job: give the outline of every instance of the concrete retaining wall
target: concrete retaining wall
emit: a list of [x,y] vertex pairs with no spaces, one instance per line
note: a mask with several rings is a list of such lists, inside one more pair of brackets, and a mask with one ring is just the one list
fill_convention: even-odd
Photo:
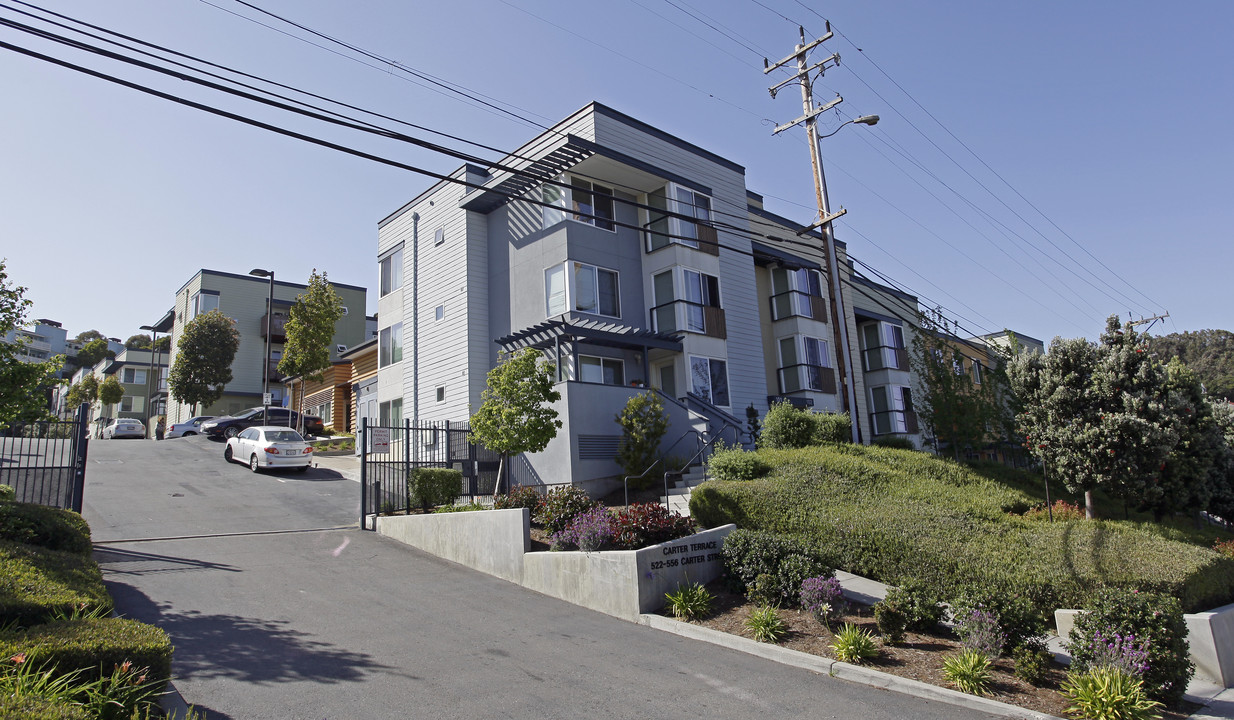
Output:
[[[1234,687],[1234,603],[1206,612],[1183,615],[1188,633],[1189,655],[1196,668],[1196,673],[1225,687]],[[1060,609],[1055,612],[1056,627],[1059,637],[1066,641],[1074,625],[1076,616],[1083,611],[1071,609]]]
[[719,576],[723,568],[720,554],[725,537],[736,527],[730,524],[671,542],[634,551],[570,552],[530,552],[529,515],[526,508],[377,518],[377,532],[443,558],[572,603],[629,620],[636,620],[641,613],[656,611],[665,604],[664,595],[683,583],[706,583]]

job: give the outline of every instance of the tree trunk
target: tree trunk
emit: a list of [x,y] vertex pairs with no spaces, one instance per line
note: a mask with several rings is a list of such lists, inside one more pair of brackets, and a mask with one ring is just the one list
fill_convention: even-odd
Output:
[[1084,495],[1085,501],[1085,507],[1086,519],[1090,520],[1095,518],[1095,510],[1093,494],[1092,490],[1086,490]]

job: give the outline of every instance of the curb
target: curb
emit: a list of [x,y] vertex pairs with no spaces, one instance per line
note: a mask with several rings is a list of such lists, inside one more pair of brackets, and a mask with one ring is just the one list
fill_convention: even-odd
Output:
[[1061,718],[914,680],[769,644],[652,614],[641,614],[636,622],[644,626],[758,656],[786,665],[797,667],[839,679],[925,699],[968,708],[1003,717],[1031,720],[1062,720]]
[[172,682],[169,681],[162,695],[160,702],[160,706],[170,720],[184,720],[190,716],[190,708]]

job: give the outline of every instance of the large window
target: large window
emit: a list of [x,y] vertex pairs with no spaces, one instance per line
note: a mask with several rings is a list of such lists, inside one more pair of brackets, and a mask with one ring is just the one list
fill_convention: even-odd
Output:
[[403,251],[401,247],[380,261],[380,296],[384,296],[401,287],[403,282]]
[[624,385],[624,362],[618,359],[579,355],[579,380],[584,382],[599,383],[611,385]]
[[916,418],[913,409],[911,389],[907,387],[891,385],[874,387],[870,389],[873,427],[875,435],[895,433],[900,434],[917,432]]
[[721,308],[719,278],[686,268],[661,272],[653,277],[653,287],[655,307],[653,311],[654,329],[660,332],[671,332],[681,330],[702,333],[707,333],[707,308]]
[[401,397],[390,401],[379,403],[379,410],[378,425],[386,427],[401,427],[403,418],[402,413],[403,401]]
[[[579,262],[571,262],[546,269],[545,278],[546,314],[551,317],[572,310],[611,317],[620,317],[619,274],[615,271]],[[567,266],[571,270],[567,279],[566,271]]]
[[691,356],[691,392],[714,405],[721,407],[730,407],[730,402],[726,361],[707,357]]
[[835,393],[834,377],[829,370],[830,362],[827,342],[818,338],[797,335],[780,339],[779,344],[781,364],[781,381],[784,392],[807,390]]
[[[704,194],[670,183],[669,185],[648,194],[647,203],[652,209],[647,211],[647,235],[648,251],[653,251],[674,243],[693,248],[699,248],[699,236],[698,223],[710,224],[711,200]],[[670,217],[669,212],[687,217]],[[698,222],[692,222],[687,218],[693,218]]]
[[546,228],[558,223],[568,218],[611,231],[615,231],[613,189],[584,179],[571,177],[561,177],[557,182],[570,184],[568,189],[555,185],[544,185],[542,191],[542,201],[552,206],[544,208],[544,224]]
[[143,412],[146,398],[139,396],[123,396],[120,405],[120,411],[125,412]]
[[861,326],[864,362],[866,371],[873,371],[888,369],[908,370],[908,360],[904,342],[903,331],[900,326],[885,322],[873,322]]
[[821,276],[817,270],[802,268],[794,270],[783,268],[775,268],[771,271],[773,320],[778,320],[786,317],[799,316],[826,321],[822,303]]
[[126,384],[145,384],[147,381],[147,372],[145,369],[125,368],[122,371],[122,382]]
[[192,296],[190,306],[190,319],[195,318],[199,315],[208,312],[219,309],[219,295],[214,293],[209,293],[204,291],[196,293]]
[[394,363],[401,362],[403,354],[402,331],[402,323],[397,323],[381,330],[379,336],[379,366],[384,367]]

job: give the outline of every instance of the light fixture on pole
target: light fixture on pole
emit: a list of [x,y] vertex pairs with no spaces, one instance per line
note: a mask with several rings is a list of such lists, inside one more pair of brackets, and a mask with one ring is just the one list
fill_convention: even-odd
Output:
[[269,388],[270,343],[273,309],[273,299],[275,276],[274,270],[253,269],[248,274],[258,277],[269,277],[269,290],[267,312],[265,316],[265,354],[263,360],[263,425],[269,425],[269,408],[271,400]]
[[[153,374],[157,373],[157,366],[155,356],[157,342],[157,331],[152,325],[142,325],[139,329],[151,332],[150,363],[150,373]],[[152,394],[150,387],[150,377],[147,378],[146,415],[146,423],[147,431],[151,430],[150,421],[154,409],[153,404],[153,400],[157,393],[157,384],[156,389]]]

